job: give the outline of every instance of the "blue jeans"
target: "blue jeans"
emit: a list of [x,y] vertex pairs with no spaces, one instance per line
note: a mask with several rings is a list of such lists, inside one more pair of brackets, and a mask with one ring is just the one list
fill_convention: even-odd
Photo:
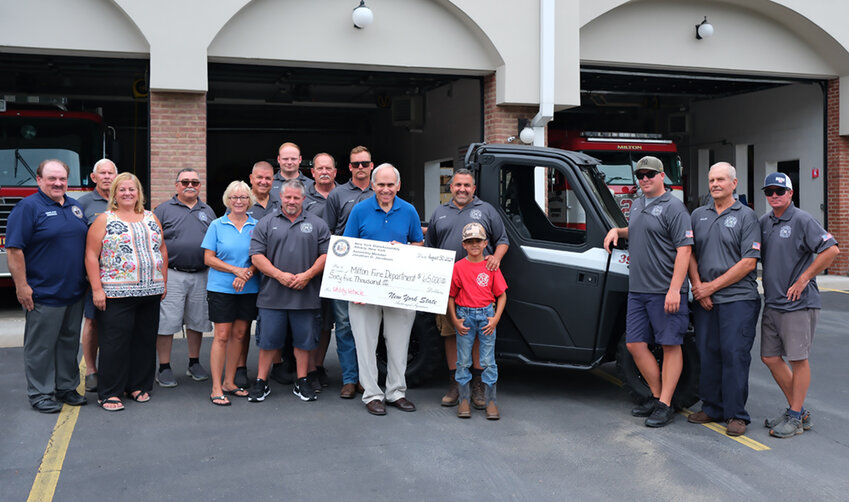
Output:
[[342,372],[342,380],[343,384],[351,383],[356,384],[359,380],[357,354],[353,335],[351,330],[348,311],[348,301],[337,300],[333,300],[333,304],[335,317],[335,331],[337,354],[340,364]]
[[494,304],[486,307],[476,308],[456,306],[456,312],[457,318],[462,320],[463,325],[470,328],[469,332],[465,335],[457,334],[456,338],[457,352],[457,364],[455,374],[455,380],[461,385],[467,384],[472,378],[469,368],[472,364],[472,350],[476,336],[480,341],[480,362],[483,369],[482,380],[484,384],[491,386],[497,382],[498,372],[494,354],[496,335],[495,331],[490,335],[484,335],[482,330],[488,321],[487,317],[492,317],[494,313]]

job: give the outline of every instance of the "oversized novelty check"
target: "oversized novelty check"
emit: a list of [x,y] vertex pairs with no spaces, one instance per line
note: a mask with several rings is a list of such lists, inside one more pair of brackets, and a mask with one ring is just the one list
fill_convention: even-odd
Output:
[[322,279],[320,297],[352,301],[443,314],[447,311],[447,303],[454,262],[454,252],[424,247],[337,236],[332,235]]

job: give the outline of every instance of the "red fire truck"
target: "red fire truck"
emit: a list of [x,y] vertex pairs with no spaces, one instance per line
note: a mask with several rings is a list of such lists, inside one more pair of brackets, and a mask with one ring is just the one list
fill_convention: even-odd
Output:
[[[77,197],[93,189],[90,173],[94,163],[104,156],[105,146],[104,126],[101,116],[95,113],[66,111],[56,108],[56,104],[44,99],[16,96],[8,96],[0,100],[0,284],[11,285],[5,248],[6,226],[8,217],[15,204],[25,197],[37,192],[36,173],[38,165],[45,159],[55,158],[63,161],[69,166],[68,195]],[[39,108],[33,104],[43,105],[47,101],[49,106]]]
[[663,139],[660,134],[646,133],[585,132],[560,130],[549,130],[549,146],[562,149],[582,152],[601,160],[598,168],[605,176],[605,184],[609,187],[626,218],[629,217],[631,204],[638,195],[638,185],[633,174],[633,168],[641,157],[648,155],[655,156],[663,162],[665,174],[665,184],[680,200],[684,201],[684,192],[681,163],[676,146],[671,140]]

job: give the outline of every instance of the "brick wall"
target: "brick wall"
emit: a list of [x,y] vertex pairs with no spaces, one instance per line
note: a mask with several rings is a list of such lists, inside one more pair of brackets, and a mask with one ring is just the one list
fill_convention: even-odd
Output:
[[202,181],[201,192],[201,199],[206,201],[206,95],[193,93],[150,92],[150,141],[151,185],[149,197],[152,208],[173,196],[175,192],[174,180],[179,169],[189,167],[196,169]]
[[[538,107],[520,106],[496,106],[496,79],[494,73],[484,78],[484,141],[488,143],[506,143],[508,138],[512,136],[518,137],[518,119],[532,119],[538,111]],[[520,143],[517,138],[516,142]]]
[[829,270],[830,274],[846,275],[849,271],[849,195],[849,141],[849,137],[840,137],[839,132],[839,80],[835,79],[828,82],[827,101],[827,174],[828,192],[827,197],[828,229],[836,238],[843,251],[837,258]]

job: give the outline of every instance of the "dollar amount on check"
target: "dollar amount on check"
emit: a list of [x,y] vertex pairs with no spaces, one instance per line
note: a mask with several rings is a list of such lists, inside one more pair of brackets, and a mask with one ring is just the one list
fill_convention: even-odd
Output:
[[321,297],[444,314],[446,310],[454,262],[454,252],[438,249],[337,236],[332,235],[322,279]]

